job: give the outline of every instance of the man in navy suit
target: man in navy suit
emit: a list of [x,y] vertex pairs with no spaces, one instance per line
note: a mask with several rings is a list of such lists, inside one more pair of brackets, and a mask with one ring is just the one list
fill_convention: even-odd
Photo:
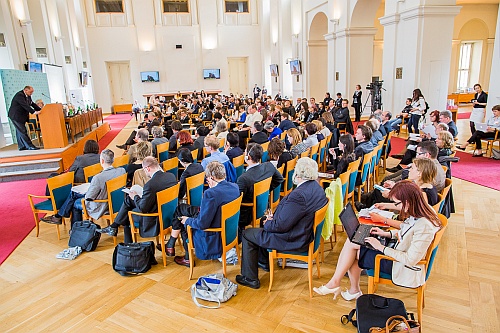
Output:
[[27,134],[26,125],[24,125],[28,122],[30,113],[37,115],[41,112],[41,108],[32,101],[31,97],[34,91],[34,88],[30,86],[25,86],[23,90],[16,93],[12,101],[9,109],[8,116],[11,120],[16,130],[16,136],[19,150],[38,150],[39,148],[35,147]]
[[[138,193],[131,191],[125,199],[115,219],[114,223],[107,227],[102,229],[98,229],[99,232],[108,234],[112,236],[116,236],[119,225],[124,227],[124,243],[132,243],[132,238],[128,214],[129,210],[144,213],[155,213],[158,211],[157,202],[157,193],[178,183],[173,173],[163,172],[157,160],[153,157],[149,156],[143,160],[142,165],[145,172],[150,179],[144,186],[142,198]],[[156,237],[159,233],[159,225],[157,217],[138,217],[139,223],[139,231],[141,237]]]
[[281,121],[278,127],[280,129],[283,131],[286,131],[292,128],[296,128],[295,124],[289,119],[290,116],[286,113],[282,112],[281,115]]
[[260,282],[258,276],[258,266],[268,271],[269,265],[267,249],[275,249],[281,251],[307,252],[309,245],[313,240],[314,213],[321,208],[328,202],[324,191],[316,181],[318,177],[318,167],[316,162],[308,157],[297,160],[293,181],[298,187],[281,200],[274,214],[263,218],[263,228],[252,228],[243,230],[241,275],[236,275],[236,281],[240,284],[256,289],[260,288]]
[[[206,179],[209,188],[204,192],[201,207],[196,207],[185,204],[179,205],[174,216],[172,223],[172,235],[166,245],[167,248],[173,248],[177,238],[173,236],[180,232],[173,232],[179,229],[183,240],[183,244],[185,251],[185,256],[175,256],[174,260],[177,264],[189,267],[189,257],[187,245],[187,225],[193,227],[193,241],[196,251],[196,257],[203,260],[216,259],[221,257],[222,251],[221,237],[220,233],[214,232],[205,232],[204,229],[221,227],[221,207],[226,204],[238,198],[240,193],[237,185],[226,181],[226,173],[224,165],[217,161],[213,161],[208,164],[205,171]],[[181,215],[180,219],[174,218]]]

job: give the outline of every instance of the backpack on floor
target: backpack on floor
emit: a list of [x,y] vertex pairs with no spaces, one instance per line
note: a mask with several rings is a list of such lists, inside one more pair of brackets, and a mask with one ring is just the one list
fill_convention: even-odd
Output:
[[69,241],[68,242],[68,247],[73,247],[77,246],[81,247],[83,251],[94,251],[97,246],[101,236],[101,233],[97,232],[97,229],[100,229],[100,226],[88,220],[80,221],[74,222],[71,228]]
[[[401,300],[393,298],[387,298],[373,294],[364,294],[357,299],[356,304],[356,308],[351,311],[348,315],[342,315],[341,320],[342,324],[346,325],[350,322],[356,327],[358,333],[369,333],[372,327],[385,327],[387,321],[390,317],[398,315],[408,319],[408,315],[403,302]],[[355,320],[353,319],[354,315],[357,316]]]
[[113,255],[112,264],[114,270],[123,276],[129,276],[136,275],[147,272],[152,266],[157,264],[155,257],[155,245],[153,241],[146,241],[148,242],[132,243],[120,243],[115,247]]

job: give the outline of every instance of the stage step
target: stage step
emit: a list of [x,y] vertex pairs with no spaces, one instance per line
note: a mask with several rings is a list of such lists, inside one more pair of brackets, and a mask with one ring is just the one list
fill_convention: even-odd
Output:
[[56,158],[52,159],[30,160],[26,161],[5,163],[0,164],[0,182],[37,179],[46,178],[53,173],[59,173],[61,170],[61,158]]

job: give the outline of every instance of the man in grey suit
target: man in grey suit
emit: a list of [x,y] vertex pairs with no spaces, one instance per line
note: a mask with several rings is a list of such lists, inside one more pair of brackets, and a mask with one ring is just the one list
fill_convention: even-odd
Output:
[[57,214],[45,217],[41,219],[44,222],[54,224],[62,224],[62,217],[71,217],[71,225],[75,221],[82,221],[82,206],[81,199],[84,198],[88,201],[86,205],[88,213],[92,218],[97,219],[108,212],[108,204],[106,203],[95,202],[92,200],[103,199],[107,199],[106,182],[123,174],[125,174],[125,170],[122,168],[115,168],[112,166],[114,159],[114,152],[108,149],[104,149],[100,155],[100,164],[102,165],[103,171],[93,177],[90,186],[85,195],[72,191],[59,210]]

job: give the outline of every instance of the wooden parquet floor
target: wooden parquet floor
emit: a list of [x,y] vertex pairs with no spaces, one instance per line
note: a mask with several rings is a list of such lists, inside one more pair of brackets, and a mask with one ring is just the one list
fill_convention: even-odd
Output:
[[[0,268],[0,331],[9,332],[269,332],[355,332],[354,327],[341,325],[339,317],[354,308],[355,303],[324,296],[309,297],[306,270],[290,268],[276,270],[273,290],[268,293],[269,273],[260,270],[261,287],[258,291],[240,286],[237,295],[217,310],[200,309],[191,301],[190,288],[195,280],[188,281],[188,268],[176,265],[170,257],[166,269],[161,263],[142,276],[123,277],[114,272],[111,266],[113,244],[110,237],[103,235],[96,251],[83,254],[74,261],[57,260],[54,256],[67,246],[67,228],[58,242],[54,226],[42,224],[40,238],[30,234]],[[432,273],[427,285],[423,323],[424,332],[500,332],[500,209],[497,204],[499,192],[454,178],[454,196],[457,211],[452,217],[439,249]],[[321,266],[321,278],[314,277],[313,286],[319,286],[327,282],[332,275],[345,237],[341,236],[332,251],[326,244],[325,262]],[[380,286],[378,294],[402,299],[409,311],[416,312],[416,294],[411,290],[389,286]],[[195,276],[223,271],[218,261],[196,261]],[[233,282],[240,266],[228,266],[228,276]],[[366,277],[362,277],[362,290],[367,292]],[[347,287],[347,277],[342,286]]]

